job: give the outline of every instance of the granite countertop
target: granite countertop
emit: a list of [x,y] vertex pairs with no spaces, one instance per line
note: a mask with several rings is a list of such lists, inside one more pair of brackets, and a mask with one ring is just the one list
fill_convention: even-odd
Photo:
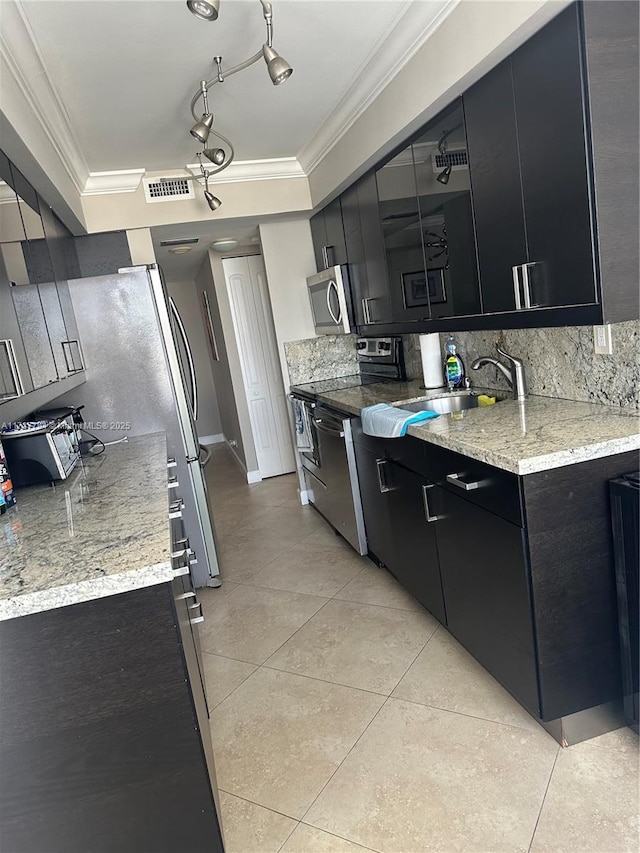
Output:
[[108,446],[103,454],[83,457],[67,480],[51,485],[25,487],[17,491],[17,504],[0,517],[0,616],[2,620],[107,596],[172,580],[171,571],[165,434],[159,433],[130,439],[125,443]]
[[[615,408],[611,406],[530,395],[522,403],[509,398],[488,407],[471,409],[462,413],[441,415],[435,419],[409,427],[408,434],[520,475],[547,470],[589,460],[640,449],[640,414],[636,410]],[[363,386],[319,395],[318,400],[348,413],[358,415],[363,407],[381,402],[398,403],[440,395],[442,391],[429,393],[420,388],[420,380]],[[491,393],[490,389],[474,389],[474,391]]]

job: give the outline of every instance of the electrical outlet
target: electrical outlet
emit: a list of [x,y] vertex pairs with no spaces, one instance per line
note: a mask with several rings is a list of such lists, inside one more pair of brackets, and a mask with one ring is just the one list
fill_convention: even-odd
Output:
[[593,326],[594,338],[594,350],[595,354],[611,355],[613,352],[611,328],[611,324]]

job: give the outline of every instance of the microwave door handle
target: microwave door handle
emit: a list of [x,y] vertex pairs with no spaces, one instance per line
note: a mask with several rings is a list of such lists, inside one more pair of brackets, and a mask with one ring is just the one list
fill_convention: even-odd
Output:
[[169,301],[170,307],[178,328],[187,357],[192,398],[192,412],[194,420],[197,419],[198,409],[198,394],[194,362],[185,327],[172,297],[169,297]]
[[[340,325],[341,321],[341,312],[338,289],[336,284],[332,279],[328,285],[326,293],[327,307],[331,317],[336,325]],[[338,301],[338,316],[335,315],[331,304],[331,293],[332,289],[334,290]]]

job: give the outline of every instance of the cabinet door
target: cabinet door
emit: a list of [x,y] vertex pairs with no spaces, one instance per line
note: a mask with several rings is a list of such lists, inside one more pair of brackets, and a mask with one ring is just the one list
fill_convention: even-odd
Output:
[[529,265],[528,270],[532,306],[559,306],[596,302],[593,242],[589,182],[589,165],[586,144],[586,129],[580,39],[579,4],[573,4],[512,55],[513,76]]
[[368,293],[367,282],[366,259],[364,250],[358,193],[358,184],[356,183],[342,194],[341,201],[347,263],[352,301],[356,326],[361,326],[365,324],[364,301]]
[[12,297],[12,292],[4,265],[2,253],[0,253],[0,402],[19,396],[33,390],[33,383],[21,331]]
[[[366,290],[361,297],[361,306],[364,316],[364,325],[371,325],[393,322],[383,235],[378,205],[378,195],[375,170],[362,177],[357,186],[366,274]],[[373,329],[370,334],[376,334]]]
[[[511,66],[511,60],[507,59],[486,75],[466,92],[463,97],[478,260],[481,283],[483,311],[487,313],[516,310],[513,276],[513,267],[527,262],[527,252],[519,166],[518,147]],[[555,189],[550,199],[555,200],[557,194]]]
[[11,288],[12,296],[34,388],[44,387],[58,380],[58,375],[38,285],[31,284]]
[[533,714],[539,715],[540,711],[533,633],[529,575],[525,553],[524,530],[436,486],[434,503],[438,517],[436,524],[437,542],[449,630],[488,671],[519,701]]
[[330,265],[341,265],[347,263],[347,255],[340,198],[337,198],[324,209],[326,234],[326,242],[329,260],[331,261]]
[[420,213],[416,185],[412,146],[410,145],[376,172],[379,209],[393,319],[397,321],[416,321],[430,319],[430,303],[425,274],[425,257],[423,248]]
[[310,218],[310,222],[311,232],[317,271],[321,271],[326,268],[323,251],[324,248],[327,244],[327,239],[324,210]]
[[389,493],[393,544],[393,558],[387,565],[403,586],[441,622],[446,625],[446,620],[436,538],[436,514],[428,498],[435,489],[424,477],[389,461],[390,478],[393,490]]
[[434,319],[480,313],[481,305],[470,199],[470,180],[467,162],[467,145],[462,102],[458,100],[429,124],[413,145],[419,217],[419,229],[424,258],[423,278],[422,282],[402,277],[402,297],[407,317],[415,302],[429,303],[429,316]]
[[393,549],[391,529],[389,497],[391,493],[390,488],[386,483],[384,477],[385,462],[359,444],[354,444],[369,554],[385,565],[389,565],[393,558]]

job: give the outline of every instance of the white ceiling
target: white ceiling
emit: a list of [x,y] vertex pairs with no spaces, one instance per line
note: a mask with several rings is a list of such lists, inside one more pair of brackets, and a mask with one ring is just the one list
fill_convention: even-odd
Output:
[[[220,16],[216,22],[202,22],[188,12],[184,0],[23,0],[22,4],[48,72],[60,96],[88,168],[91,172],[130,169],[163,170],[194,162],[197,145],[188,132],[193,122],[188,105],[201,79],[214,77],[213,55],[221,54],[224,69],[257,52],[264,40],[265,28],[258,0],[221,0]],[[274,0],[274,46],[294,68],[293,76],[277,88],[270,83],[263,60],[212,88],[210,104],[215,116],[215,125],[235,143],[237,161],[296,156],[312,139],[367,66],[398,60],[381,52],[382,42],[412,4],[407,0]],[[448,5],[442,0],[420,0],[425,27]]]
[[[179,169],[194,161],[199,145],[188,133],[193,123],[189,103],[202,78],[214,78],[213,55],[223,55],[223,70],[257,53],[265,39],[265,27],[259,0],[221,0],[219,20],[204,23],[189,13],[184,0],[17,0],[48,78],[62,108],[80,170],[93,173],[138,169],[154,172]],[[296,156],[304,168],[339,138],[355,115],[381,90],[451,9],[457,0],[273,0],[274,46],[295,69],[290,79],[276,88],[271,84],[263,60],[210,89],[210,105],[217,128],[234,142],[236,162]],[[152,230],[157,256],[169,279],[189,279],[195,274],[211,241],[230,236],[242,243],[256,233],[257,222],[213,220],[206,222],[165,226]],[[201,237],[188,254],[171,256],[159,241],[186,236]]]

